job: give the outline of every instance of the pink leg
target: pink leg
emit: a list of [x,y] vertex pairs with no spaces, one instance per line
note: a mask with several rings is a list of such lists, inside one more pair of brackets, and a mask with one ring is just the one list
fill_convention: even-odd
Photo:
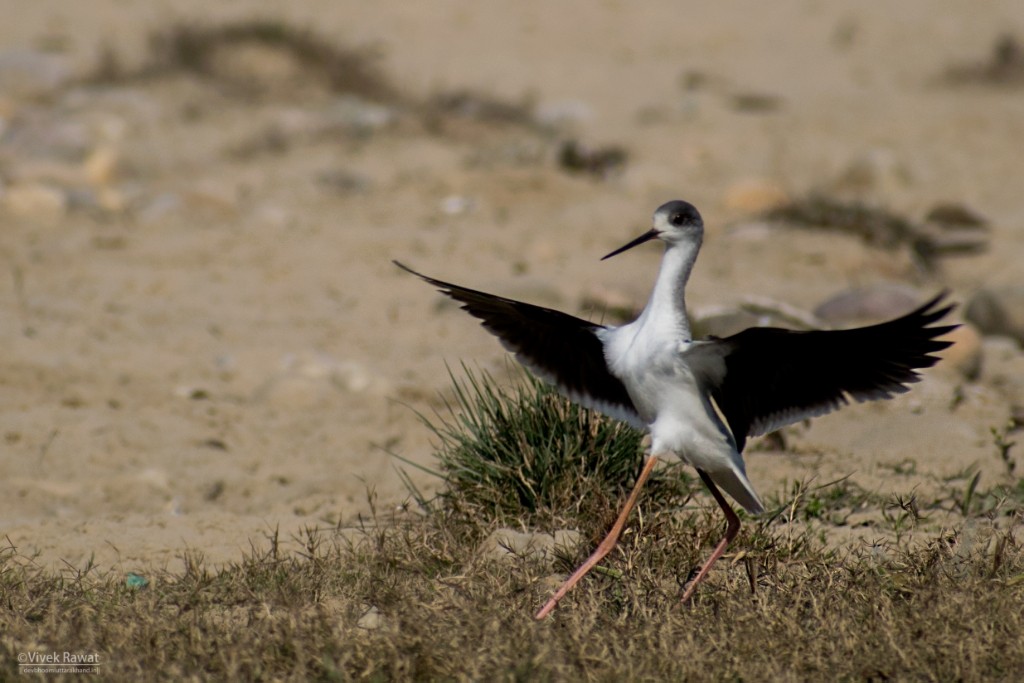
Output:
[[571,589],[596,565],[614,548],[623,529],[631,511],[635,506],[641,489],[650,475],[657,460],[656,456],[651,455],[647,460],[624,506],[610,531],[592,554],[559,588],[553,596],[534,617],[538,620],[543,619],[550,613],[565,594]]
[[697,575],[688,585],[681,599],[681,603],[685,603],[691,598],[697,587],[706,576],[714,564],[722,555],[730,543],[738,533],[740,526],[739,518],[725,500],[717,487],[705,472],[698,470],[700,476],[725,514],[727,521],[727,528],[725,536],[720,542],[706,562],[702,566]]

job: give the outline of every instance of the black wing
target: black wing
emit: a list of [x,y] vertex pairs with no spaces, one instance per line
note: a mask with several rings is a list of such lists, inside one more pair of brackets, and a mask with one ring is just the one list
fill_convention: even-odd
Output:
[[933,366],[940,359],[930,354],[946,348],[953,342],[936,340],[958,326],[928,327],[950,313],[954,305],[939,306],[947,292],[943,292],[917,309],[900,318],[867,327],[834,331],[795,331],[776,328],[752,328],[724,339],[716,339],[696,345],[691,352],[704,382],[727,421],[741,453],[747,437],[763,434],[800,420],[828,413],[848,403],[850,397],[859,402],[889,398],[910,390],[906,385],[920,380],[915,370]]
[[482,325],[499,339],[505,348],[514,354],[517,360],[542,379],[553,384],[572,401],[638,426],[643,425],[624,385],[607,370],[602,343],[596,332],[607,328],[561,312],[462,287],[420,274],[397,261],[392,261],[399,267],[436,287],[443,293],[462,304],[461,308],[480,320]]

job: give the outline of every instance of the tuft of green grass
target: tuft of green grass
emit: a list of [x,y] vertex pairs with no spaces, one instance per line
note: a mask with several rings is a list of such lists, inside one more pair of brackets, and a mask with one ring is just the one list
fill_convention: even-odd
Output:
[[[500,386],[485,372],[475,373],[464,366],[464,380],[452,376],[453,396],[432,419],[421,415],[422,421],[435,436],[439,470],[445,481],[442,504],[451,511],[503,523],[516,522],[545,527],[564,525],[615,507],[615,498],[626,493],[635,481],[643,462],[642,433],[625,424],[577,406],[534,377],[519,372],[507,386]],[[691,478],[672,465],[649,483],[645,504],[663,507],[678,503],[688,495]]]

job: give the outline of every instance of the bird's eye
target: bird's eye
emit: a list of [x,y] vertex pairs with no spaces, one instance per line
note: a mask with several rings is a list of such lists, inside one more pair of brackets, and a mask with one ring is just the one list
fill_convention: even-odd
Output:
[[675,213],[670,216],[669,222],[674,226],[678,227],[683,225],[685,220],[683,214],[679,213]]

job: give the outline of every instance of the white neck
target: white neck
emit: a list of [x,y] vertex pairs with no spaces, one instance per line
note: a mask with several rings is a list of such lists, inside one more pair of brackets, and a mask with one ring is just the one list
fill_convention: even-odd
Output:
[[667,244],[656,281],[648,303],[636,322],[645,329],[655,326],[653,333],[659,337],[663,335],[677,339],[681,338],[688,341],[692,339],[685,303],[685,288],[701,245],[701,240],[694,240]]

